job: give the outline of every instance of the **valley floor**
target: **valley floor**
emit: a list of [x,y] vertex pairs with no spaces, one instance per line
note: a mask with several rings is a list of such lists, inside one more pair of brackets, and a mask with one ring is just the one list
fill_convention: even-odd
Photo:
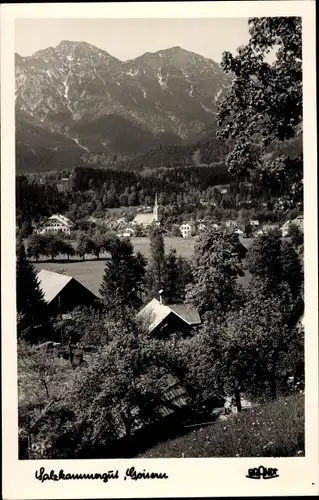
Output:
[[[96,260],[92,255],[86,257],[84,261],[70,259],[69,261],[58,257],[53,261],[44,260],[40,259],[35,265],[37,271],[43,269],[55,272],[62,272],[73,277],[79,281],[90,290],[94,293],[98,295],[99,288],[101,283],[105,265],[105,260],[109,255],[101,253],[100,260]],[[176,249],[177,254],[185,258],[189,258],[193,255],[195,242],[194,238],[166,237],[164,240],[166,253],[172,248]],[[149,238],[145,237],[133,237],[131,241],[136,252],[139,251],[148,259],[150,255],[149,248]],[[244,278],[239,278],[244,287],[249,283],[250,275],[246,271]],[[253,239],[243,239],[244,244],[248,246]]]

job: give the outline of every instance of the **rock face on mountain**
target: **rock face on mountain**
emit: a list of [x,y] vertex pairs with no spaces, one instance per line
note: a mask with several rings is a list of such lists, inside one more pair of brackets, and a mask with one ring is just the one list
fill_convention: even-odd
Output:
[[80,153],[115,153],[134,154],[147,151],[151,147],[160,144],[178,144],[196,138],[214,122],[217,100],[229,87],[231,80],[214,61],[177,47],[152,53],[148,53],[129,61],[122,62],[104,51],[84,42],[63,41],[57,47],[41,50],[29,57],[16,56],[16,107],[17,143],[32,150],[37,145],[53,151],[68,150],[73,147]]

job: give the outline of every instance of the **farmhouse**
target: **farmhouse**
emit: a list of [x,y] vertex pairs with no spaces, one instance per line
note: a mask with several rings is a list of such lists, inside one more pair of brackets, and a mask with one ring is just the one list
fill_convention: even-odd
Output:
[[154,298],[137,314],[137,318],[139,319],[147,325],[149,333],[153,335],[166,336],[171,333],[178,332],[185,334],[189,333],[193,327],[200,324],[201,320],[197,310],[182,304],[176,304],[166,305]]
[[93,307],[97,307],[99,304],[99,298],[73,277],[45,270],[41,270],[37,275],[40,287],[44,295],[44,298],[48,305],[49,313],[52,316],[56,316],[59,314],[65,314],[80,306]]
[[191,236],[192,231],[194,226],[190,223],[184,222],[183,223],[179,228],[183,238],[187,238],[187,237]]
[[55,214],[50,217],[37,231],[40,234],[44,234],[48,232],[62,233],[69,234],[74,226],[74,224],[71,220],[64,216],[59,214]]

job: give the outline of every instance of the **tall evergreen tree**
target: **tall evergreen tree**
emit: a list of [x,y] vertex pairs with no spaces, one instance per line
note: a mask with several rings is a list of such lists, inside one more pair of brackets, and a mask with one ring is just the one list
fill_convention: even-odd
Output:
[[135,256],[131,242],[126,240],[115,239],[110,248],[111,258],[106,262],[104,274],[100,289],[100,293],[103,299],[104,305],[107,312],[119,316],[123,315],[124,311],[138,308],[142,303],[142,294],[145,272],[146,260],[140,253]]
[[182,303],[185,298],[185,286],[192,281],[191,270],[189,263],[181,257],[177,257],[176,253],[176,249],[171,249],[166,257],[165,255],[163,274],[163,298],[167,304]]
[[53,334],[52,324],[47,314],[47,306],[44,299],[43,293],[38,282],[34,266],[27,260],[24,246],[22,242],[18,242],[17,249],[16,277],[17,293],[17,311],[19,320],[18,323],[18,336],[24,336],[25,339],[32,342],[36,342],[52,338]]
[[151,295],[156,296],[163,285],[163,275],[165,259],[165,251],[164,240],[162,232],[160,228],[154,224],[151,226],[149,235],[150,243],[150,253],[151,255],[148,270],[148,288]]

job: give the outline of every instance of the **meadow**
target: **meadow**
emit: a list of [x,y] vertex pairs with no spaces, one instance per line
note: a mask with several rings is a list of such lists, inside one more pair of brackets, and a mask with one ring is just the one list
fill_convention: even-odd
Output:
[[147,451],[138,458],[162,458],[247,457],[295,457],[304,456],[304,397],[303,393],[297,393],[245,411],[240,414],[235,414],[226,421],[220,421],[206,427],[200,427],[185,435],[162,442]]
[[[39,262],[34,264],[38,272],[43,269],[55,272],[62,272],[75,278],[95,294],[99,295],[98,291],[101,283],[105,265],[105,261],[108,257],[108,254],[101,254],[100,260],[96,260],[92,255],[86,255],[84,261],[72,258],[68,261],[66,257],[62,258],[58,257],[53,261],[39,259]],[[191,258],[194,252],[195,238],[168,237],[164,237],[165,251],[168,252],[172,249],[176,249],[178,255],[187,259]],[[149,239],[146,237],[133,237],[131,239],[135,252],[140,251],[146,258],[150,258]],[[245,287],[249,283],[250,275],[246,272],[244,277],[239,279]],[[254,240],[251,239],[239,239],[247,246]]]
[[[92,255],[87,255],[84,261],[80,261],[72,258],[68,261],[64,258],[56,258],[54,262],[40,259],[40,261],[34,264],[38,271],[44,269],[55,272],[62,272],[75,278],[94,293],[98,295],[98,291],[101,283],[105,265],[105,261],[108,257],[108,254],[101,254],[100,260],[96,260]],[[185,258],[189,258],[193,255],[195,241],[193,238],[185,239],[177,237],[164,237],[166,253],[172,248],[176,248],[177,254]],[[149,239],[145,237],[136,237],[131,239],[135,252],[140,251],[148,259],[150,255],[149,246]]]

